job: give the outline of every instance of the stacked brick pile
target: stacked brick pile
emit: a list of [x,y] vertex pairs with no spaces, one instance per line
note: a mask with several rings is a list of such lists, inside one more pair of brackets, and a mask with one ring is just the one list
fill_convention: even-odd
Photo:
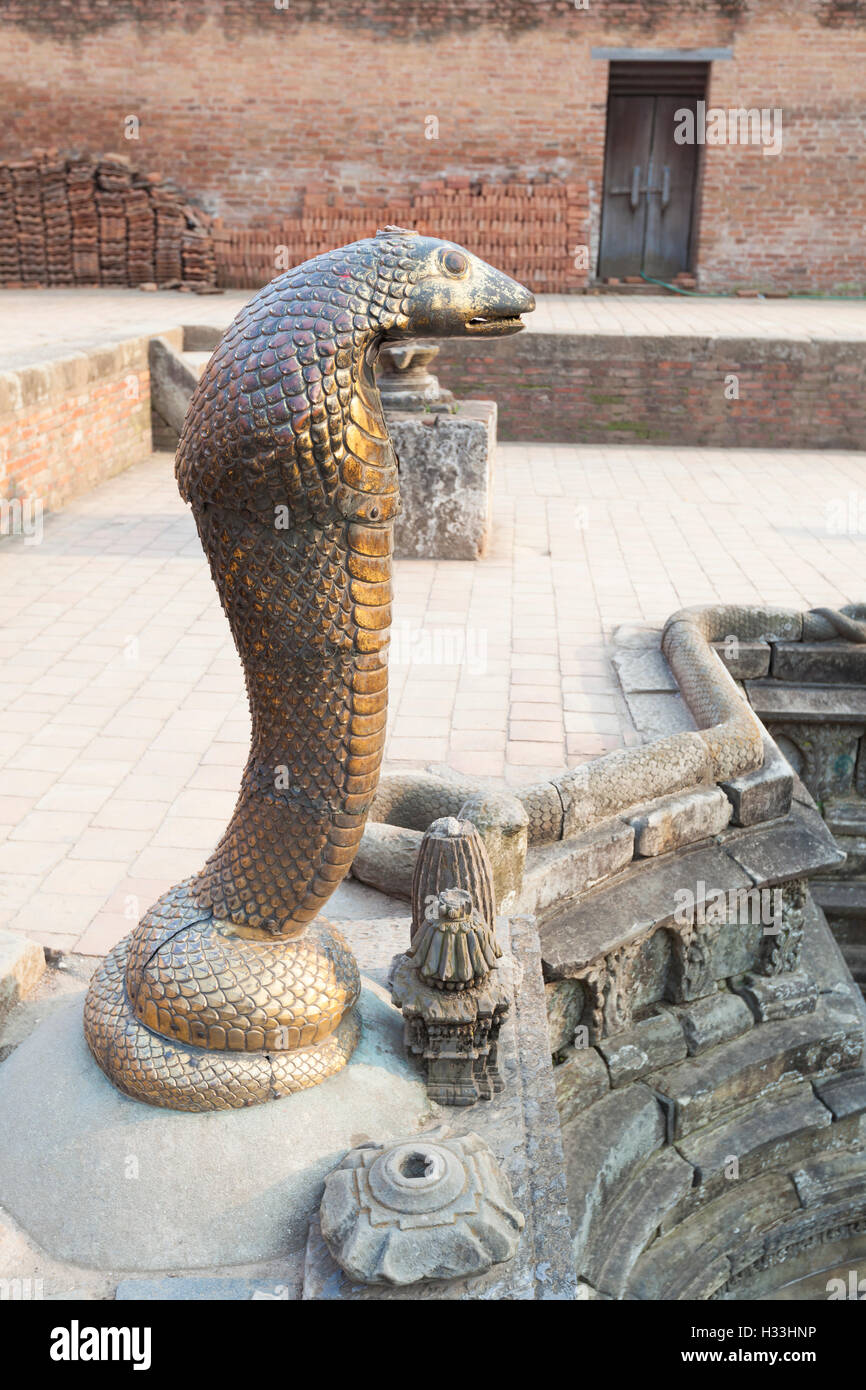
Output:
[[373,234],[380,225],[395,224],[456,241],[538,292],[563,292],[581,287],[588,281],[586,269],[576,269],[575,250],[586,241],[587,209],[584,188],[568,183],[537,183],[477,184],[466,178],[421,183],[414,192],[381,204],[359,203],[325,195],[306,196],[300,214],[261,228],[225,228],[215,221],[213,235],[218,283],[226,287],[247,288],[260,286],[287,268],[326,250]]
[[99,221],[95,193],[95,166],[92,160],[85,158],[67,161],[67,194],[72,225],[71,240],[74,284],[99,284]]
[[8,165],[0,165],[0,283],[19,280],[20,276],[17,231],[15,219],[15,197],[12,173]]
[[128,286],[146,283],[204,286],[215,284],[215,260],[207,216],[185,203],[175,188],[163,183],[159,174],[138,174],[122,156],[108,155],[97,161],[87,157],[63,158],[54,151],[43,151],[26,160],[0,164],[0,283],[6,287],[32,285],[61,286],[83,285]]
[[32,161],[16,161],[9,166],[12,175],[14,216],[21,279],[25,282],[43,282],[47,280],[45,228],[43,219],[39,167]]

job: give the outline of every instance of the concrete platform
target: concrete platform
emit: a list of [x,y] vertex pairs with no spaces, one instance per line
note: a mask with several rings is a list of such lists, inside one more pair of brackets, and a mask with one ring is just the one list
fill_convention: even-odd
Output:
[[0,1069],[0,1109],[5,1117],[0,1140],[0,1205],[51,1258],[103,1271],[168,1272],[268,1261],[289,1254],[305,1242],[310,1217],[317,1208],[324,1177],[349,1148],[369,1137],[389,1138],[416,1131],[428,1112],[425,1086],[407,1060],[402,1045],[402,1022],[381,986],[367,980],[361,997],[362,1040],[346,1069],[323,1084],[282,1100],[240,1111],[187,1115],[134,1102],[120,1094],[97,1068],[83,1040],[80,999],[65,1006],[36,1030]]

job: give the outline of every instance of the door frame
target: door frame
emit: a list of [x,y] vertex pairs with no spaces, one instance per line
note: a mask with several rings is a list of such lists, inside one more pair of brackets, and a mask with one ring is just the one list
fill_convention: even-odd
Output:
[[[716,48],[664,50],[599,47],[592,47],[590,58],[608,63],[605,111],[605,135],[602,162],[601,195],[598,204],[599,210],[598,233],[592,275],[592,284],[602,283],[600,273],[603,235],[605,193],[605,179],[610,134],[611,67],[614,63],[634,65],[636,77],[639,64],[655,67],[677,63],[705,64],[702,97],[709,102],[713,62],[733,60],[733,48]],[[698,260],[705,161],[705,148],[698,147],[694,178],[687,264],[689,272],[694,273]],[[665,95],[663,88],[658,88],[646,94]],[[648,73],[647,78],[650,82],[656,74]]]

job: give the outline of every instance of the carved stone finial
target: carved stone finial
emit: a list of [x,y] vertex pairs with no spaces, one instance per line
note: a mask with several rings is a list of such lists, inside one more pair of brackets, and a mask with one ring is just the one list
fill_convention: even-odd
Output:
[[322,1234],[335,1261],[357,1282],[403,1286],[424,1280],[451,1279],[481,1274],[496,1264],[512,1259],[517,1250],[525,1218],[516,1208],[509,1183],[488,1146],[474,1133],[456,1137],[446,1127],[386,1145],[368,1144],[352,1149],[326,1180],[320,1212]]
[[[414,936],[409,952],[394,958],[388,978],[393,1002],[404,1013],[406,1049],[426,1063],[428,1096],[440,1104],[464,1106],[490,1098],[504,1088],[498,1065],[498,1037],[514,996],[513,960],[502,955],[493,924],[482,917],[469,892],[462,888],[450,888],[428,895],[423,923]],[[449,821],[463,834],[463,823],[445,817],[437,824],[446,840]]]
[[495,902],[492,871],[484,843],[476,828],[470,821],[447,815],[433,821],[423,837],[416,861],[411,892],[413,941],[425,924],[429,899],[446,890],[458,888],[468,892],[474,912],[492,929],[495,918]]
[[472,897],[464,889],[449,889],[429,898],[423,926],[414,938],[409,954],[425,982],[435,988],[448,991],[460,991],[483,984],[501,954],[493,928],[473,912]]

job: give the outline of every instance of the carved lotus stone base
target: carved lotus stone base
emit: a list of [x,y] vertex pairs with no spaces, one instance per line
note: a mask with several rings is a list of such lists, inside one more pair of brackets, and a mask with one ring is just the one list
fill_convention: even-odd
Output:
[[400,1286],[433,1279],[452,1279],[481,1274],[495,1265],[514,1258],[525,1219],[515,1207],[510,1185],[486,1143],[473,1132],[458,1138],[445,1127],[385,1146],[373,1143],[353,1148],[326,1180],[320,1212],[322,1234],[334,1259],[357,1282]]

